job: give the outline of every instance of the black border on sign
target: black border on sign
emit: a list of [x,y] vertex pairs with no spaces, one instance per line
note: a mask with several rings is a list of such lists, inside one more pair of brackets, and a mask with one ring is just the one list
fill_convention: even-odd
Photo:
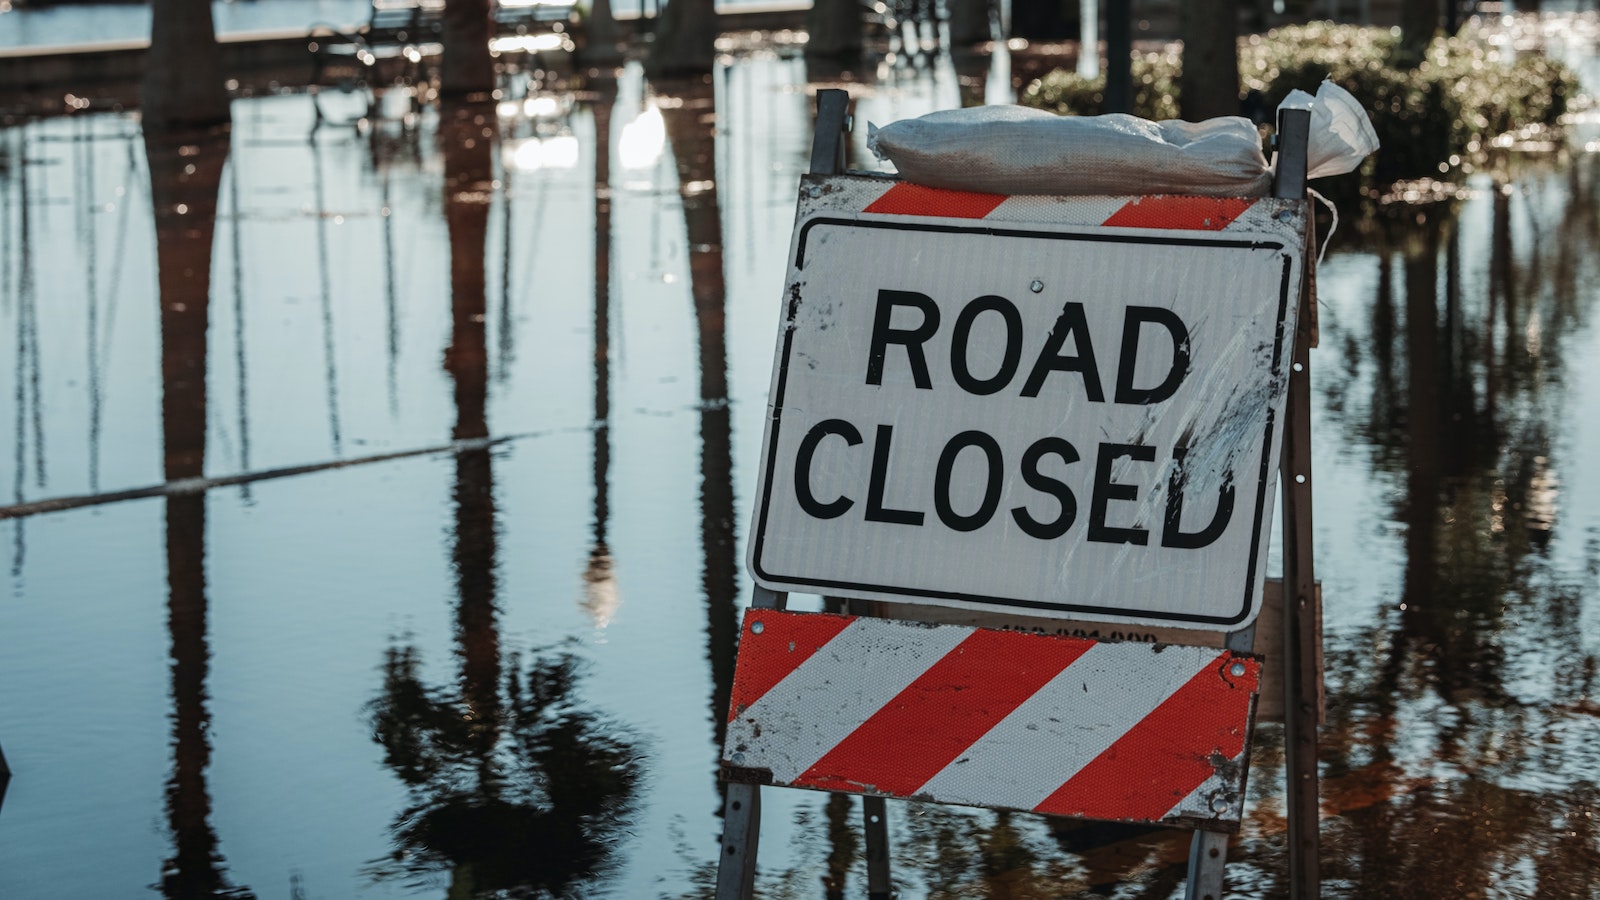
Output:
[[[754,578],[770,587],[794,588],[822,593],[835,589],[914,598],[944,599],[990,606],[1144,618],[1173,622],[1231,625],[1242,623],[1250,614],[1267,500],[1272,443],[1275,432],[1275,410],[1269,406],[1263,443],[1252,538],[1240,613],[1234,616],[1210,616],[1155,612],[928,589],[917,589],[815,578],[782,577],[767,573],[761,566],[779,438],[794,330],[786,326],[795,319],[801,299],[797,290],[789,297],[783,322],[784,334],[777,381],[771,400],[770,430],[766,440],[766,465],[762,474],[761,499],[749,562]],[[807,220],[799,228],[794,265],[796,270],[803,268],[808,232],[819,225],[1008,237],[1021,237],[1084,242],[1286,250],[1287,242],[1251,239],[1053,232],[982,225],[967,226],[929,222],[878,221],[847,217],[819,216]],[[1279,370],[1286,333],[1285,322],[1289,303],[1292,256],[1285,253],[1273,350],[1273,373]]]

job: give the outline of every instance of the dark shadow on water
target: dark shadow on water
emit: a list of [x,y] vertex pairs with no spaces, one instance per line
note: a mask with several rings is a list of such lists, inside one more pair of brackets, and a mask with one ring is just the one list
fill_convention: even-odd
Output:
[[[392,825],[393,854],[368,864],[370,876],[418,887],[445,884],[451,897],[565,896],[601,879],[616,864],[615,849],[631,817],[642,766],[638,748],[619,726],[582,706],[577,695],[582,662],[566,650],[537,653],[525,670],[514,656],[504,665],[498,619],[498,537],[491,452],[486,449],[457,454],[453,504],[455,517],[451,553],[456,582],[457,682],[433,687],[422,680],[420,652],[413,646],[392,646],[385,656],[383,690],[369,707],[375,739],[384,749],[385,763],[406,785],[410,801]],[[486,436],[489,371],[486,332],[485,249],[493,185],[496,124],[492,105],[447,104],[442,111],[439,138],[445,162],[444,208],[450,238],[452,331],[444,362],[454,384],[457,440]]]

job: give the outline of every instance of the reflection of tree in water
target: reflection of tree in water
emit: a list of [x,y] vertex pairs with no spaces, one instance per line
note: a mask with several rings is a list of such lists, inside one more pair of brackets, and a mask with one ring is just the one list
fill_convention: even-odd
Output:
[[582,708],[578,700],[579,661],[568,651],[537,656],[522,675],[514,664],[504,684],[503,702],[492,722],[475,716],[472,703],[455,690],[431,687],[422,680],[420,655],[415,647],[392,647],[386,656],[383,692],[371,707],[375,738],[385,749],[385,763],[406,783],[412,802],[394,819],[394,855],[371,865],[373,875],[425,883],[446,872],[455,896],[564,896],[604,874],[614,862],[613,849],[630,816],[639,773],[637,751],[605,718]]
[[[456,630],[460,676],[453,687],[431,687],[422,680],[420,654],[414,646],[392,647],[386,655],[383,691],[371,706],[375,739],[385,749],[385,762],[408,787],[411,803],[394,821],[395,853],[369,867],[374,877],[428,882],[447,872],[451,896],[563,896],[603,874],[612,862],[612,846],[630,816],[638,774],[636,750],[605,719],[580,707],[576,694],[579,664],[570,652],[536,656],[524,675],[515,662],[502,674],[497,597],[497,530],[491,449],[484,445],[457,453],[452,558],[457,590]],[[494,110],[491,105],[446,103],[441,111],[440,137],[445,167],[444,208],[451,246],[452,334],[444,365],[454,384],[457,441],[487,438],[487,360],[484,253],[493,183]]]
[[[1573,573],[1549,553],[1559,511],[1561,458],[1573,337],[1589,320],[1600,270],[1592,251],[1597,239],[1597,166],[1587,157],[1570,162],[1563,173],[1530,170],[1462,213],[1489,219],[1486,239],[1453,216],[1431,211],[1394,232],[1380,253],[1376,294],[1365,327],[1324,318],[1324,343],[1347,357],[1325,407],[1332,421],[1371,448],[1371,466],[1397,499],[1390,518],[1404,525],[1404,568],[1399,597],[1380,611],[1376,624],[1334,638],[1328,649],[1329,721],[1322,738],[1326,807],[1340,815],[1325,828],[1325,878],[1346,880],[1352,896],[1483,896],[1498,890],[1532,896],[1589,896],[1600,873],[1592,784],[1577,780],[1594,770],[1583,749],[1596,738],[1595,659],[1585,651],[1578,621],[1593,574]],[[1597,554],[1591,540],[1582,567],[1593,573]],[[1462,265],[1487,256],[1487,266]]]

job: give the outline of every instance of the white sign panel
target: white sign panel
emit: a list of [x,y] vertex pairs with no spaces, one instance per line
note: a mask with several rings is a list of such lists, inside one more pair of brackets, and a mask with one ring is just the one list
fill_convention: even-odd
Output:
[[1245,216],[1226,230],[1159,230],[848,212],[816,202],[803,206],[793,242],[785,319],[779,337],[749,560],[756,581],[771,588],[860,598],[923,602],[1078,618],[1232,630],[1252,620],[1259,610],[1301,266],[1298,206],[1259,201],[1294,212],[1292,217]]

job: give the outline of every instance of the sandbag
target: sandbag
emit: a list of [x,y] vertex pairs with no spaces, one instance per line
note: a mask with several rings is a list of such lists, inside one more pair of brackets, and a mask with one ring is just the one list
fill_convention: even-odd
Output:
[[1219,117],[1196,123],[1177,121],[1155,122],[1125,114],[1073,117],[1022,106],[989,106],[936,112],[880,127],[869,124],[868,148],[893,163],[902,179],[934,187],[1001,194],[1091,195],[1170,194],[1249,197],[1266,196],[1273,180],[1254,124],[1244,117]]

